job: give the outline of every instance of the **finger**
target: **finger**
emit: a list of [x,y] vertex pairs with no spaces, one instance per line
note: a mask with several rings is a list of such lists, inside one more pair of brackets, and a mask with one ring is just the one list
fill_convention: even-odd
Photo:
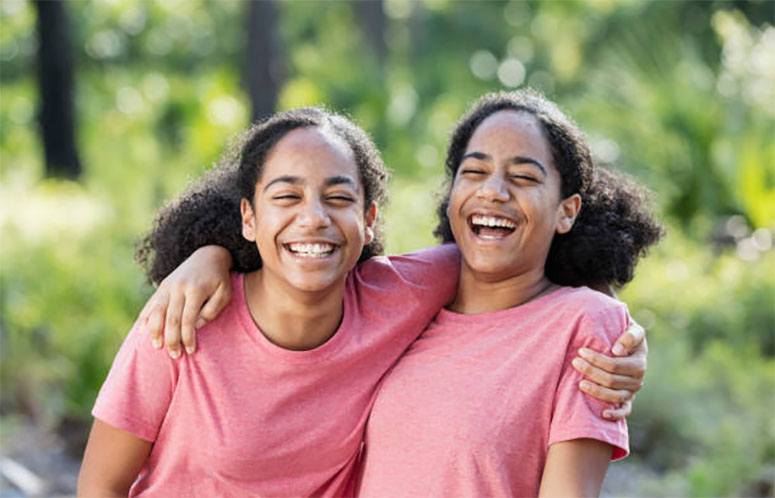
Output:
[[180,348],[181,331],[180,330],[181,320],[184,304],[184,293],[179,290],[171,293],[169,303],[166,314],[166,318],[164,327],[164,339],[169,355],[173,358],[177,358],[181,355]]
[[204,293],[192,291],[185,296],[185,302],[181,322],[181,339],[187,353],[191,354],[195,351],[196,345],[196,337],[195,324],[202,304],[206,297]]
[[198,323],[204,324],[216,318],[231,299],[231,289],[230,285],[220,285],[216,290],[216,291],[207,301],[199,313],[200,320]]
[[581,373],[583,374],[586,379],[607,388],[614,389],[624,389],[635,392],[641,388],[642,381],[636,378],[622,375],[612,374],[593,365],[581,358],[575,358],[572,362],[572,366]]
[[623,419],[630,415],[632,411],[632,400],[630,400],[615,408],[610,408],[603,411],[603,417],[609,420],[615,421]]
[[645,337],[645,330],[640,325],[635,322],[632,322],[622,335],[619,336],[612,349],[612,353],[616,356],[624,356],[628,355],[642,342]]
[[599,400],[609,403],[616,404],[624,403],[632,397],[633,393],[627,390],[616,390],[603,387],[586,380],[582,380],[579,384],[580,390]]
[[147,321],[154,306],[156,299],[156,295],[158,291],[156,291],[148,299],[140,312],[138,316],[138,322],[143,324]]
[[581,348],[578,352],[581,357],[592,365],[609,373],[632,377],[638,379],[642,379],[645,373],[646,367],[646,357],[643,355],[636,355],[625,357],[611,357],[587,348]]
[[157,297],[154,302],[155,303],[150,309],[148,313],[145,325],[145,328],[152,342],[153,347],[157,349],[161,348],[163,343],[162,339],[163,325],[166,318],[167,300],[166,295],[163,297]]

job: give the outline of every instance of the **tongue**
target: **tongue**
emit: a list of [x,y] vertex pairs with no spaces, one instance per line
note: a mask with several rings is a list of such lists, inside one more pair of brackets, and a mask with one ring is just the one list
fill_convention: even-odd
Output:
[[513,230],[507,228],[497,227],[480,227],[477,234],[481,237],[504,238]]

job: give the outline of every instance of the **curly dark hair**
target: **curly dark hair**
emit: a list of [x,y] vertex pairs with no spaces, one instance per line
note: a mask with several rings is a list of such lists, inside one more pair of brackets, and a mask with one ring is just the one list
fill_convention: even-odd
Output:
[[446,177],[445,188],[446,194],[437,209],[439,222],[433,233],[443,242],[453,242],[454,238],[447,214],[452,184],[470,139],[477,127],[489,116],[500,111],[509,110],[529,113],[540,123],[552,153],[554,164],[561,176],[561,194],[563,198],[578,193],[583,199],[581,211],[569,233],[554,235],[545,266],[546,277],[557,284],[573,286],[586,285],[594,287],[609,285],[621,286],[631,280],[638,258],[645,254],[647,249],[661,238],[664,229],[652,216],[649,208],[647,191],[623,175],[599,168],[595,168],[590,150],[582,132],[556,105],[534,90],[527,89],[517,91],[493,93],[482,96],[460,120],[454,130],[449,144],[445,166]]
[[[255,271],[261,267],[261,258],[255,244],[244,239],[241,234],[240,199],[245,198],[253,201],[256,183],[260,179],[265,160],[272,148],[288,133],[297,128],[318,127],[342,139],[352,150],[364,191],[366,210],[373,201],[381,208],[387,200],[387,185],[389,174],[376,147],[368,134],[346,117],[321,107],[309,107],[278,113],[255,124],[227,149],[218,166],[190,186],[178,199],[161,209],[154,222],[152,230],[140,241],[134,258],[143,266],[150,282],[159,283],[199,247],[212,244],[223,246],[229,250],[233,259],[233,270],[243,272]],[[374,240],[363,248],[359,262],[383,252],[383,232],[379,218],[374,227]]]

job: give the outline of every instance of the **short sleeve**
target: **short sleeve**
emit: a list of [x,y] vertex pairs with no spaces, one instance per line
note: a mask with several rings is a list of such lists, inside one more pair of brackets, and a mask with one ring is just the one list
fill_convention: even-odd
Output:
[[571,362],[577,355],[578,349],[584,347],[597,351],[610,354],[611,348],[619,336],[626,328],[630,320],[624,304],[617,304],[592,313],[584,313],[577,323],[576,332],[566,355],[556,393],[549,438],[549,445],[560,442],[584,438],[599,440],[613,446],[612,461],[626,457],[629,452],[627,424],[625,420],[613,421],[602,418],[602,412],[611,405],[595,399],[581,391],[578,386],[583,376],[571,366]]
[[115,358],[110,371],[102,386],[91,414],[103,422],[116,428],[124,430],[150,442],[155,441],[170,404],[177,380],[178,372],[177,364],[166,354],[153,348],[149,337],[136,325],[127,336]]
[[452,300],[456,291],[460,272],[460,254],[456,245],[450,243],[402,255],[389,257],[390,261],[405,280],[412,283],[417,299],[428,300],[441,297],[443,305]]

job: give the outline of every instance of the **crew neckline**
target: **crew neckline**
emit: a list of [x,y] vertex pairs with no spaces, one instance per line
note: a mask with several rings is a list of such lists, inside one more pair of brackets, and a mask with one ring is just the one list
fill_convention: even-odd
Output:
[[458,312],[442,308],[437,315],[435,320],[438,324],[451,323],[468,323],[477,322],[483,320],[497,320],[505,317],[509,317],[516,312],[525,313],[548,301],[554,300],[567,293],[577,289],[573,287],[561,286],[548,293],[514,307],[480,313],[468,314]]
[[339,351],[346,342],[352,319],[349,311],[352,307],[349,302],[349,293],[345,290],[343,301],[343,314],[341,323],[332,336],[322,344],[310,350],[292,350],[276,345],[268,339],[253,320],[247,303],[244,274],[235,273],[233,286],[236,309],[242,326],[260,348],[266,353],[284,362],[300,364],[318,362],[327,358]]

